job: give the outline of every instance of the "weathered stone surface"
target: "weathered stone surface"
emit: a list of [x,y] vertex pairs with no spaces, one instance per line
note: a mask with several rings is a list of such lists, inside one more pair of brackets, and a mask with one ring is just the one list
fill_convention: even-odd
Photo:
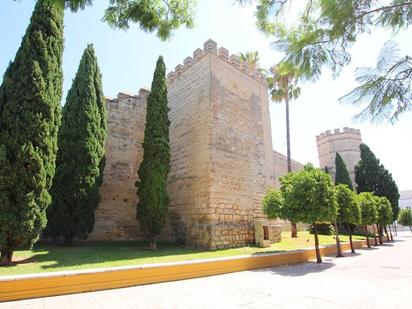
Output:
[[269,239],[271,243],[281,242],[281,237],[282,227],[280,224],[270,224],[268,225],[269,233]]
[[269,234],[268,221],[266,220],[258,220],[256,221],[255,222],[255,244],[260,247],[269,247],[270,245]]
[[[266,219],[261,208],[261,200],[267,188],[274,185],[275,178],[266,82],[259,79],[254,72],[244,72],[222,57],[222,48],[219,56],[216,52],[216,42],[207,41],[203,50],[196,50],[193,59],[187,58],[185,66],[178,65],[175,72],[169,73],[168,88],[171,152],[171,169],[168,181],[168,188],[170,200],[168,221],[161,238],[187,244],[191,246],[210,249],[240,246],[254,243],[254,224],[256,220]],[[133,96],[119,94],[118,100],[108,101],[109,127],[104,184],[101,189],[103,199],[97,211],[95,229],[90,239],[138,239],[142,237],[135,216],[137,198],[134,184],[137,179],[137,172],[142,156],[142,145],[144,131],[146,96]]]
[[169,178],[170,210],[178,216],[181,223],[183,241],[191,246],[209,248],[218,248],[250,244],[254,243],[254,220],[264,218],[261,208],[261,199],[266,188],[273,183],[273,164],[270,125],[267,109],[268,102],[266,87],[213,53],[208,53],[181,75],[179,79],[169,83],[169,97],[171,126],[172,164],[171,173]]
[[116,100],[106,100],[106,104],[108,116],[108,137],[106,143],[106,163],[103,178],[103,183],[100,189],[102,199],[96,211],[96,222],[93,231],[89,237],[90,240],[124,240],[137,239],[141,238],[135,217],[137,199],[135,183],[137,180],[137,171],[143,157],[142,144],[144,135],[144,131],[146,104],[146,98],[149,92],[146,90],[142,89],[137,96],[121,93],[120,92]]
[[[280,177],[285,175],[288,173],[287,162],[287,157],[281,153],[280,153],[276,151],[273,152],[274,162],[274,168],[276,180],[276,184],[275,182],[276,187],[280,187],[280,183],[279,179]],[[303,170],[304,165],[292,159],[291,161],[292,171],[293,172]]]
[[360,130],[346,127],[342,131],[339,129],[335,129],[333,134],[329,129],[324,133],[322,133],[316,137],[319,160],[320,167],[325,169],[326,165],[334,182],[336,172],[335,163],[335,156],[338,151],[345,163],[354,188],[356,188],[354,169],[355,165],[360,161],[360,151],[359,147],[362,141]]

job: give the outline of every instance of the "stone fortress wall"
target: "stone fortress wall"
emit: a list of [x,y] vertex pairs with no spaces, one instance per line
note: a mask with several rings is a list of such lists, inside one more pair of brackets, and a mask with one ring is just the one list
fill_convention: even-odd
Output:
[[[237,56],[231,55],[223,46],[218,49],[215,41],[209,40],[204,44],[204,50],[198,49],[172,72],[168,73],[168,99],[170,110],[171,171],[169,175],[168,188],[170,199],[168,222],[161,239],[185,243],[191,246],[211,249],[246,245],[254,243],[254,221],[266,218],[261,209],[261,199],[267,188],[275,184],[275,162],[272,148],[266,79],[263,74],[241,62]],[[135,183],[137,179],[137,172],[142,156],[147,90],[141,90],[137,96],[120,93],[116,99],[107,99],[108,123],[108,137],[106,145],[106,164],[103,184],[101,188],[102,200],[96,212],[96,225],[89,239],[96,240],[125,240],[142,238],[135,216],[137,198]]]
[[[280,183],[279,179],[280,177],[285,175],[288,173],[287,166],[287,156],[279,152],[275,151],[273,152],[274,160],[274,167],[276,179],[275,181],[275,185],[276,187],[280,187]],[[304,164],[303,164],[292,159],[291,161],[292,171],[293,172],[295,172],[303,170]]]
[[105,165],[102,185],[100,189],[101,197],[101,201],[96,211],[96,219],[93,231],[89,236],[88,240],[125,240],[140,239],[142,236],[136,225],[136,207],[137,199],[135,183],[137,179],[137,170],[143,158],[143,152],[142,145],[144,137],[144,130],[146,107],[146,101],[149,91],[145,89],[141,89],[138,95],[133,95],[125,93],[119,93],[116,99],[106,98],[106,106],[108,118],[107,123],[108,136],[106,141],[105,150]]
[[356,164],[360,161],[360,151],[359,147],[362,142],[361,134],[359,129],[344,127],[343,131],[339,129],[334,129],[333,133],[329,130],[317,136],[316,137],[319,161],[319,166],[323,169],[327,166],[332,178],[334,181],[336,172],[335,163],[335,158],[337,151],[340,155],[345,163],[351,179],[352,180],[353,188],[356,188],[354,169]]

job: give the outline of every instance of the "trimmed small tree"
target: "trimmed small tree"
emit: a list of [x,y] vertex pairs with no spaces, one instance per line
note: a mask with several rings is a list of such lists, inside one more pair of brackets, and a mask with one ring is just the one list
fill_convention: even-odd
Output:
[[59,133],[56,167],[56,174],[54,178],[51,192],[53,201],[47,212],[48,223],[43,235],[54,239],[63,238],[66,245],[71,245],[74,236],[84,240],[94,227],[95,217],[95,212],[100,200],[99,188],[102,182],[104,162],[104,146],[106,135],[106,112],[100,72],[94,50],[92,45],[88,45],[84,52],[71,88],[68,93],[63,110],[62,124]]
[[144,152],[143,159],[138,172],[139,180],[136,184],[138,187],[137,193],[139,198],[136,217],[139,222],[141,228],[147,235],[150,241],[150,249],[156,250],[156,238],[161,232],[166,220],[168,205],[167,179],[170,168],[169,121],[168,117],[167,84],[166,86],[165,66],[162,55],[157,61],[152,84],[151,91],[147,99],[146,122],[143,147]]
[[335,165],[336,169],[335,178],[335,184],[343,184],[348,185],[349,189],[353,190],[353,186],[345,163],[339,153],[337,151],[335,158]]
[[317,262],[322,263],[319,247],[319,242],[317,230],[317,223],[328,222],[332,222],[336,216],[338,208],[336,197],[335,189],[331,181],[330,176],[323,171],[310,165],[306,165],[303,171],[294,173],[290,173],[285,176],[281,177],[281,190],[284,201],[284,205],[281,212],[283,216],[292,222],[300,222],[313,224]]
[[14,250],[18,247],[33,245],[38,238],[39,234],[46,224],[46,209],[51,202],[49,191],[55,171],[55,163],[57,148],[57,133],[61,115],[60,103],[62,94],[62,84],[63,76],[61,67],[62,63],[63,43],[63,9],[53,5],[43,0],[38,0],[35,6],[30,22],[14,60],[7,68],[0,89],[0,249],[1,253],[0,264],[5,265],[11,264]]
[[412,233],[412,213],[411,209],[401,209],[398,216],[398,223],[404,226],[410,227],[409,228]]
[[[361,223],[364,227],[365,233],[366,233],[368,249],[370,246],[369,234],[367,228],[368,225],[373,225],[377,220],[377,211],[375,199],[372,193],[368,192],[365,192],[361,193],[357,196],[358,200],[361,210]],[[376,233],[375,236],[375,245],[377,244],[376,239]]]
[[379,237],[380,244],[384,244],[382,239],[384,230],[385,231],[387,238],[388,243],[390,241],[389,236],[387,232],[386,225],[391,223],[393,220],[392,211],[389,200],[387,198],[383,197],[376,197],[378,215],[377,220],[378,225]]
[[262,207],[263,211],[267,216],[270,219],[275,219],[279,218],[284,219],[283,215],[282,210],[284,206],[284,199],[280,190],[278,189],[274,189],[272,188],[267,191],[262,201]]
[[346,184],[338,184],[336,187],[336,192],[337,202],[339,206],[339,212],[337,218],[338,223],[343,224],[345,227],[349,234],[350,245],[352,253],[356,253],[355,252],[352,240],[353,227],[351,226],[360,224],[361,220],[361,210],[355,194]]

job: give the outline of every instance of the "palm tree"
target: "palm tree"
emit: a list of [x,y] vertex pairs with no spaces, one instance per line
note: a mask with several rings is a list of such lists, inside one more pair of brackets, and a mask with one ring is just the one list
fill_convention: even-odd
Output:
[[238,54],[241,61],[246,63],[250,65],[252,68],[259,69],[259,60],[260,60],[259,56],[258,51],[249,51],[247,52]]
[[[287,152],[287,170],[289,174],[292,170],[291,161],[290,138],[289,111],[289,103],[290,99],[296,99],[300,94],[300,88],[297,84],[297,70],[293,67],[287,63],[282,62],[269,69],[270,76],[267,77],[268,87],[271,97],[272,101],[279,103],[283,101],[285,102],[286,110],[286,130]],[[291,222],[291,237],[297,237],[297,232],[296,223]]]

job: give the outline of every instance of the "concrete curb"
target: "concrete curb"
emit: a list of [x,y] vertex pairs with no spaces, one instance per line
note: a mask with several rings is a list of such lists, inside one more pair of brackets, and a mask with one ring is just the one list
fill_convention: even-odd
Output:
[[[232,257],[169,263],[99,269],[26,275],[0,277],[0,302],[68,294],[94,291],[117,288],[195,278],[228,273],[304,262],[312,260],[316,257],[314,248],[296,251],[279,253]],[[336,254],[336,245],[329,245],[320,248],[322,256]],[[354,241],[354,248],[366,247],[366,241]],[[342,243],[342,251],[350,250],[350,243]]]

